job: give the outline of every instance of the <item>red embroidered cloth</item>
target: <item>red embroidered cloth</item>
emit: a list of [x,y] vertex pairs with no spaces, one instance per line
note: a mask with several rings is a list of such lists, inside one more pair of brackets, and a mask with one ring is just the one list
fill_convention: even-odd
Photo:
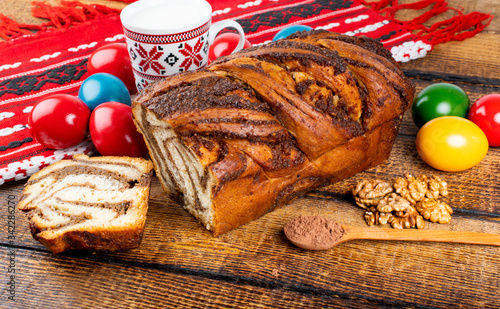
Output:
[[[81,83],[88,75],[86,68],[87,59],[96,48],[111,42],[124,41],[123,31],[119,20],[119,12],[101,5],[84,5],[76,1],[62,1],[60,7],[51,7],[46,4],[34,2],[34,15],[51,19],[42,26],[20,25],[0,14],[0,36],[8,41],[0,43],[0,184],[28,177],[42,168],[56,161],[70,157],[76,153],[94,154],[93,144],[88,140],[75,147],[63,150],[46,149],[31,137],[27,121],[29,113],[35,104],[45,96],[55,93],[76,94]],[[288,25],[299,24],[351,35],[364,35],[377,39],[392,52],[395,59],[401,62],[424,57],[437,43],[467,38],[482,30],[491,20],[491,16],[484,14],[466,16],[457,11],[456,20],[448,20],[433,28],[426,28],[421,25],[432,16],[449,10],[445,1],[419,1],[415,4],[398,5],[396,1],[384,0],[363,5],[363,1],[329,0],[210,0],[213,10],[213,20],[234,19],[240,22],[251,44],[261,44],[271,40],[277,32]],[[428,11],[412,21],[402,22],[393,20],[398,9],[413,9],[420,10],[427,7]],[[37,30],[34,34],[28,31]]]

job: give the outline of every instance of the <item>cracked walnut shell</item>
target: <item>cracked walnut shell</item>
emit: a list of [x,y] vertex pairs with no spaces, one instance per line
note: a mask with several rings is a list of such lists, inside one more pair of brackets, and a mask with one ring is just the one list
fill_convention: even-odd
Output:
[[374,180],[363,180],[357,183],[356,187],[353,189],[353,193],[356,204],[362,208],[367,209],[371,206],[375,206],[378,205],[379,201],[385,197],[389,193],[393,192],[392,183],[381,180],[376,179]]
[[452,208],[447,204],[443,202],[430,198],[425,198],[417,203],[415,206],[416,210],[426,219],[432,222],[437,222],[442,224],[451,222],[451,215],[453,212]]

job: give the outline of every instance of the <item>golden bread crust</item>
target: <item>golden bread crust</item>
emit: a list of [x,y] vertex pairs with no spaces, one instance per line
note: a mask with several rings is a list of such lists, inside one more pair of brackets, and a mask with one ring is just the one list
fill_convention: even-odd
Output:
[[413,100],[415,87],[380,43],[367,38],[354,38],[325,31],[310,31],[296,34],[286,39],[247,49],[218,59],[202,71],[181,73],[155,83],[139,94],[132,103],[135,122],[146,139],[156,171],[166,192],[184,197],[184,207],[217,236],[257,218],[314,188],[341,180],[381,163],[388,158],[399,128],[402,116]]

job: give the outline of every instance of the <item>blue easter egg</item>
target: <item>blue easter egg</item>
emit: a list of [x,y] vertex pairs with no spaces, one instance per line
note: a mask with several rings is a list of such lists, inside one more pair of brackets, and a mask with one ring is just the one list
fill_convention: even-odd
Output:
[[117,77],[107,73],[97,73],[86,78],[80,87],[78,95],[79,98],[86,103],[90,110],[94,110],[99,105],[106,102],[120,102],[130,106],[131,104],[131,98],[127,86]]
[[273,41],[274,41],[285,38],[294,33],[300,31],[308,31],[313,29],[314,28],[304,25],[291,25],[284,28],[277,33],[276,34],[272,40]]

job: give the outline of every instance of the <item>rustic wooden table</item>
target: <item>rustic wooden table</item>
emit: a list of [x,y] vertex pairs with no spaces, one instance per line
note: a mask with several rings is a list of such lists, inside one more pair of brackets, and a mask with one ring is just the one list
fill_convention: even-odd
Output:
[[[449,183],[449,203],[454,209],[452,223],[441,225],[427,222],[426,229],[500,233],[500,148],[491,148],[482,162],[472,169],[457,173],[445,173],[430,168],[419,158],[415,146],[416,129],[408,112],[405,118],[391,155],[387,162],[344,181],[309,193],[278,210],[216,239],[180,206],[165,196],[156,178],[152,183],[148,217],[142,243],[139,248],[123,252],[87,254],[77,253],[52,254],[30,236],[27,218],[19,211],[9,214],[14,208],[25,181],[0,185],[0,308],[120,308],[233,307],[241,308],[340,307],[348,308],[373,307],[479,307],[500,308],[500,247],[441,243],[370,241],[357,240],[344,243],[330,250],[317,252],[299,249],[288,242],[283,233],[283,226],[291,218],[300,214],[319,214],[345,224],[364,226],[363,211],[354,204],[350,191],[358,180],[375,177],[389,179],[409,173],[438,175]],[[414,80],[418,90],[432,83],[446,81],[458,85],[467,91],[472,101],[486,94],[500,92],[500,20],[495,18],[487,29],[470,40],[439,45],[424,58],[402,64],[405,73]],[[449,0],[452,6],[464,6],[464,12],[481,11],[500,16],[500,6],[497,0],[475,0],[469,1]],[[14,15],[19,21],[32,22],[29,9],[31,0],[1,1],[0,12]],[[16,302],[7,300],[13,282]],[[84,1],[121,6],[107,1]],[[15,270],[15,279],[10,280],[11,269]],[[402,11],[401,19],[409,17]]]

